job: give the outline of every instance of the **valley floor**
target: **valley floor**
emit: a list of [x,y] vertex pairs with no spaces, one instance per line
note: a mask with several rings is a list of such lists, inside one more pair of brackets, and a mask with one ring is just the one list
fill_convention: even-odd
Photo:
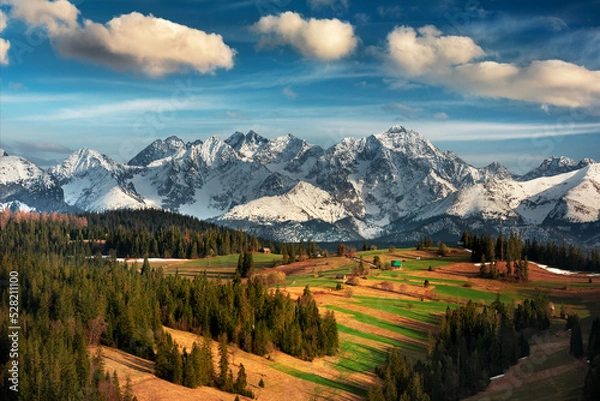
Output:
[[[530,283],[520,284],[477,278],[479,268],[469,261],[469,253],[454,249],[450,256],[441,258],[432,252],[419,252],[407,249],[391,252],[384,250],[358,253],[368,262],[378,255],[384,263],[394,260],[403,260],[402,270],[372,270],[355,285],[348,285],[341,277],[349,274],[358,264],[355,260],[339,257],[313,259],[272,268],[277,255],[261,255],[258,259],[260,272],[285,272],[286,280],[274,286],[296,298],[309,286],[322,312],[329,310],[335,311],[340,339],[340,351],[337,356],[318,359],[312,362],[302,361],[276,351],[265,357],[249,354],[235,348],[230,348],[234,374],[242,362],[247,370],[249,387],[261,400],[360,400],[377,379],[374,372],[375,367],[384,363],[387,349],[398,346],[411,359],[424,358],[446,308],[455,308],[471,300],[482,306],[491,303],[498,297],[505,303],[534,297],[538,291],[546,292],[558,311],[561,306],[578,313],[582,320],[584,344],[587,340],[591,317],[600,315],[600,278],[591,280],[583,275],[558,275],[530,264]],[[585,361],[575,359],[568,354],[569,332],[564,331],[564,320],[555,318],[549,331],[532,338],[532,356],[521,361],[501,378],[495,379],[484,393],[471,397],[468,401],[513,399],[542,400],[577,399],[587,370]],[[109,371],[116,370],[120,377],[130,376],[139,401],[193,400],[233,400],[236,396],[211,388],[189,389],[160,380],[152,374],[152,363],[115,350],[104,348],[106,367]],[[212,258],[209,265],[204,261],[161,262],[167,274],[181,273],[191,277],[209,268],[211,275],[225,277],[231,274],[237,260],[235,256]],[[193,342],[200,340],[194,334],[166,328],[180,345],[190,350]],[[259,379],[264,379],[265,389],[258,387]],[[213,343],[216,363],[217,348]]]

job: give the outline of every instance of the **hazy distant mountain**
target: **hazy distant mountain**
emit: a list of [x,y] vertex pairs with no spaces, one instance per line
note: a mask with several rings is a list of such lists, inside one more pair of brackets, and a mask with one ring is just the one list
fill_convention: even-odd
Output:
[[[0,154],[0,203],[17,207],[53,210],[65,205],[84,210],[96,211],[120,208],[166,208],[233,227],[239,227],[267,237],[288,241],[313,238],[318,241],[333,241],[385,237],[408,241],[421,235],[456,236],[464,229],[498,231],[518,229],[526,235],[572,241],[598,237],[600,202],[600,165],[589,159],[577,163],[567,158],[548,158],[536,169],[521,177],[514,176],[503,166],[493,163],[483,168],[475,168],[451,152],[442,152],[422,135],[397,125],[385,132],[359,139],[347,138],[326,150],[290,134],[269,140],[252,131],[246,134],[237,132],[224,141],[217,137],[187,143],[176,137],[154,141],[125,165],[89,149],[77,150],[62,163],[44,172],[24,159]],[[45,191],[35,191],[42,183]]]

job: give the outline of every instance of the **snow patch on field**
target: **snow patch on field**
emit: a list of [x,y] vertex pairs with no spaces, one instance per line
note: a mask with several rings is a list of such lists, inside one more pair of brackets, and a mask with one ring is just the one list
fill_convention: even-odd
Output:
[[600,273],[593,273],[578,271],[570,271],[557,268],[550,267],[546,265],[542,264],[537,264],[536,262],[536,265],[542,269],[543,269],[554,274],[563,275],[582,275],[582,274],[588,277],[593,277],[600,276]]

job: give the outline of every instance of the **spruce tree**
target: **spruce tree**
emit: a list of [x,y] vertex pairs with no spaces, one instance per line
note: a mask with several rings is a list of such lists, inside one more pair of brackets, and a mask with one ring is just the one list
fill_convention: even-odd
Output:
[[237,378],[234,385],[234,392],[244,395],[246,394],[247,378],[247,377],[244,365],[240,363],[240,367],[239,369]]
[[219,386],[223,389],[225,389],[227,382],[229,367],[228,350],[227,337],[226,333],[222,333],[219,337],[219,354],[220,358],[219,363]]

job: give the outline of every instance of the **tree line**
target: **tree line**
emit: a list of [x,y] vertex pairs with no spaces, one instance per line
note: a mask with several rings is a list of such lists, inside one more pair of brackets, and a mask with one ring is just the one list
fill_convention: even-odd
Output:
[[471,260],[477,263],[482,262],[505,261],[512,264],[526,259],[560,268],[565,270],[586,271],[600,271],[600,251],[596,249],[587,250],[571,245],[567,246],[564,242],[559,244],[553,241],[541,242],[534,238],[523,240],[516,232],[511,232],[508,238],[501,233],[497,238],[487,234],[478,235],[465,231],[460,239],[464,246],[472,251]]
[[383,384],[371,387],[367,397],[369,401],[401,401],[457,400],[470,396],[482,390],[489,384],[490,378],[501,373],[510,366],[515,364],[518,358],[529,355],[529,344],[524,332],[527,328],[544,329],[549,327],[548,302],[544,294],[540,294],[533,300],[528,301],[529,307],[521,310],[513,305],[506,305],[498,300],[479,311],[474,303],[469,301],[467,305],[453,310],[448,309],[440,325],[440,330],[434,345],[425,361],[409,362],[397,348],[389,353],[385,364],[376,371]]

